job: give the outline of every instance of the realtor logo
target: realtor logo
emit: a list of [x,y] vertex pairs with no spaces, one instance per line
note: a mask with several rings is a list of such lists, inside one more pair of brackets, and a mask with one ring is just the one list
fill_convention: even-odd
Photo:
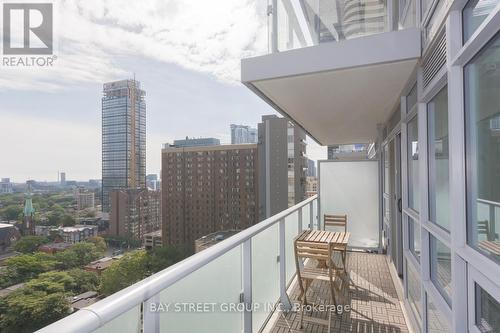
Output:
[[53,52],[53,5],[50,3],[3,3],[3,55],[51,55]]

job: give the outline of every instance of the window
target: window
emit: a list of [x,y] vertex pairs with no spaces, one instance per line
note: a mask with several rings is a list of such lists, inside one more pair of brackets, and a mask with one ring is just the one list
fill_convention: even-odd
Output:
[[500,263],[500,254],[498,247],[500,228],[500,108],[500,96],[497,83],[500,82],[500,72],[496,69],[500,60],[500,34],[497,34],[470,63],[464,67],[465,95],[466,127],[467,171],[467,201],[468,243]]
[[419,209],[419,179],[418,156],[418,118],[414,117],[407,125],[407,135],[408,173],[408,206],[416,211],[420,210]]
[[407,290],[408,300],[420,327],[422,326],[422,321],[421,314],[422,316],[421,303],[421,284],[419,275],[412,267],[407,261]]
[[500,304],[488,293],[477,284],[475,284],[476,307],[476,311],[475,318],[476,324],[481,332],[500,332]]
[[409,235],[410,239],[409,246],[411,251],[415,256],[419,261],[420,259],[421,240],[420,231],[420,225],[417,224],[413,219],[409,218]]
[[427,297],[427,307],[428,329],[428,333],[451,333],[452,331],[446,319],[437,309],[432,301],[428,295]]
[[500,0],[472,0],[467,3],[464,9],[462,14],[463,20],[463,39],[464,43],[469,39],[479,26],[486,18],[500,1]]
[[431,279],[437,288],[443,296],[447,302],[447,303],[451,305],[451,258],[451,253],[449,248],[440,241],[431,235],[430,238],[430,269]]
[[448,102],[447,87],[445,87],[435,96],[427,106],[428,120],[428,144],[429,198],[429,220],[437,224],[447,230],[449,230],[449,171],[448,116]]
[[415,84],[412,88],[408,94],[407,99],[406,97],[407,113],[408,113],[411,111],[414,106],[416,106],[417,102],[417,85]]

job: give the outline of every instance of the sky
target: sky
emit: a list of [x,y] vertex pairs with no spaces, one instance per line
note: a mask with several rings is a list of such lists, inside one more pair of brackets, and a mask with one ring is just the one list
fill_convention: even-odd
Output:
[[[54,35],[56,60],[53,67],[0,68],[0,177],[9,177],[17,183],[30,179],[56,181],[58,171],[66,172],[67,179],[76,180],[101,179],[101,109],[102,83],[136,77],[146,92],[147,116],[147,173],[160,173],[161,144],[186,137],[217,137],[224,143],[230,143],[229,124],[234,123],[256,126],[262,115],[276,113],[273,109],[240,83],[240,58],[267,54],[266,0],[218,0],[216,7],[211,1],[193,0],[147,0],[141,1],[105,0],[61,0],[54,4],[55,31]],[[308,139],[308,156],[314,160],[326,158],[326,149]]]

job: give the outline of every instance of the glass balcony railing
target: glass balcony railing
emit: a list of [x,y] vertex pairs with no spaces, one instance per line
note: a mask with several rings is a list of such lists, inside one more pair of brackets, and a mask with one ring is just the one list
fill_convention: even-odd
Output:
[[414,27],[416,22],[416,0],[269,0],[268,13],[268,26],[270,39],[270,51],[276,52],[317,45],[326,42],[336,42],[376,34]]
[[56,332],[104,333],[123,332],[203,332],[210,328],[209,332],[258,332],[267,323],[277,304],[290,305],[286,291],[295,276],[295,262],[293,247],[293,240],[302,230],[318,228],[317,196],[314,196],[221,242],[178,263],[156,274],[54,323],[38,331],[43,333]]

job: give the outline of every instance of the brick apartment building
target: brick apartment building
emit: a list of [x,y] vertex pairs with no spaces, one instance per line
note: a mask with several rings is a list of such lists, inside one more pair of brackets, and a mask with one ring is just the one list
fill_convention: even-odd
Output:
[[242,230],[258,222],[259,218],[258,197],[258,177],[257,144],[189,146],[189,142],[182,145],[166,145],[162,151],[162,209],[163,213],[162,222],[162,243],[168,245],[184,246],[188,249],[194,250],[194,241],[203,236],[217,231],[233,229]]
[[137,188],[135,189],[120,189],[111,191],[110,200],[111,208],[110,217],[109,234],[115,236],[120,236],[138,240],[142,240],[145,234],[155,231],[160,229],[161,223],[161,218],[160,191],[153,191],[146,188]]

